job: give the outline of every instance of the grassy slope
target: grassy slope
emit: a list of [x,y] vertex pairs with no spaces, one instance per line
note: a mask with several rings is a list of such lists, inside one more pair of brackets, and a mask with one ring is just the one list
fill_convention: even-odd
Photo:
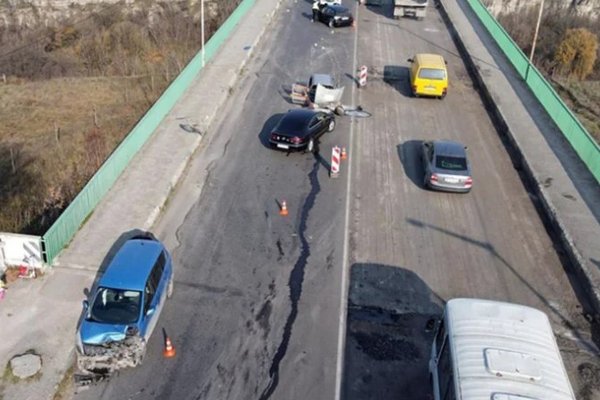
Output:
[[[28,213],[44,210],[50,204],[59,208],[65,205],[89,178],[97,166],[120,142],[151,103],[140,88],[146,86],[133,79],[117,78],[69,78],[35,82],[0,84],[0,170],[2,177],[0,184],[0,200],[4,204],[0,219],[0,231],[20,232],[24,223],[33,216],[23,213],[23,204],[28,204]],[[35,182],[34,189],[22,195],[12,196],[22,191],[31,181]],[[98,127],[94,127],[94,108]],[[17,172],[13,172],[11,157]],[[58,141],[55,129],[59,127]]]
[[600,81],[588,81],[582,82],[561,80],[552,83],[554,87],[565,102],[596,141],[600,144]]

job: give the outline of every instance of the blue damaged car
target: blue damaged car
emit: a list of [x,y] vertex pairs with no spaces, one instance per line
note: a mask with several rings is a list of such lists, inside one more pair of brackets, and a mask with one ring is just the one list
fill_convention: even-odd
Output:
[[141,363],[145,352],[145,346],[157,323],[167,297],[171,297],[173,290],[173,270],[171,257],[164,245],[151,236],[144,236],[127,240],[115,255],[90,296],[90,301],[83,301],[84,313],[82,321],[77,331],[78,368],[82,373],[109,375],[114,371],[126,367],[134,367]]

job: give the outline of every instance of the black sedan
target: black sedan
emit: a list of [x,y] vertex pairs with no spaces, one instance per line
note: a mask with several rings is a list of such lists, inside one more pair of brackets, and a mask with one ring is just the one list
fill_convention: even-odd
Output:
[[307,109],[293,109],[284,115],[272,131],[269,140],[271,147],[286,150],[304,149],[311,152],[315,150],[315,144],[319,137],[325,133],[333,131],[335,127],[335,119],[333,113],[329,113]]
[[347,8],[340,5],[326,5],[320,9],[318,15],[318,19],[322,22],[328,25],[330,28],[344,26],[351,26],[353,23],[353,16]]

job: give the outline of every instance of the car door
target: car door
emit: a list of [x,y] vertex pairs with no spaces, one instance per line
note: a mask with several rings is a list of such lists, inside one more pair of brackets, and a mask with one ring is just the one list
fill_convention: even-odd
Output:
[[318,130],[316,136],[319,137],[325,133],[326,132],[327,132],[328,127],[327,120],[328,122],[327,114],[323,113],[319,113],[315,116],[317,120],[317,121],[316,129]]
[[321,135],[321,130],[322,120],[318,118],[318,114],[316,114],[310,119],[308,127],[309,135],[310,138],[317,138]]
[[168,279],[165,269],[166,257],[163,250],[160,254],[154,266],[146,283],[144,294],[144,309],[140,331],[147,341],[152,333],[155,327],[166,298]]
[[321,11],[320,13],[321,19],[323,22],[327,23],[332,19],[334,18],[335,13],[333,9],[327,6],[325,6]]
[[421,156],[423,167],[423,171],[424,175],[428,175],[431,171],[431,167],[433,159],[433,143],[431,142],[423,142],[422,148],[422,152]]

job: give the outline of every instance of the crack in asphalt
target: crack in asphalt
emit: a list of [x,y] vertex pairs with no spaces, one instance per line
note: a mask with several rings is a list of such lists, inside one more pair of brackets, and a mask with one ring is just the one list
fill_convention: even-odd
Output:
[[279,368],[282,361],[286,354],[292,333],[292,329],[298,313],[298,303],[301,296],[305,270],[310,253],[310,248],[309,243],[305,235],[309,214],[315,203],[316,198],[320,190],[320,186],[317,174],[320,164],[318,155],[315,155],[315,161],[312,169],[308,176],[311,184],[311,190],[302,208],[298,233],[301,243],[301,251],[299,257],[294,266],[289,277],[288,285],[290,292],[291,308],[284,327],[282,340],[273,358],[269,372],[270,382],[262,393],[259,399],[264,400],[269,399],[277,387],[279,382]]

